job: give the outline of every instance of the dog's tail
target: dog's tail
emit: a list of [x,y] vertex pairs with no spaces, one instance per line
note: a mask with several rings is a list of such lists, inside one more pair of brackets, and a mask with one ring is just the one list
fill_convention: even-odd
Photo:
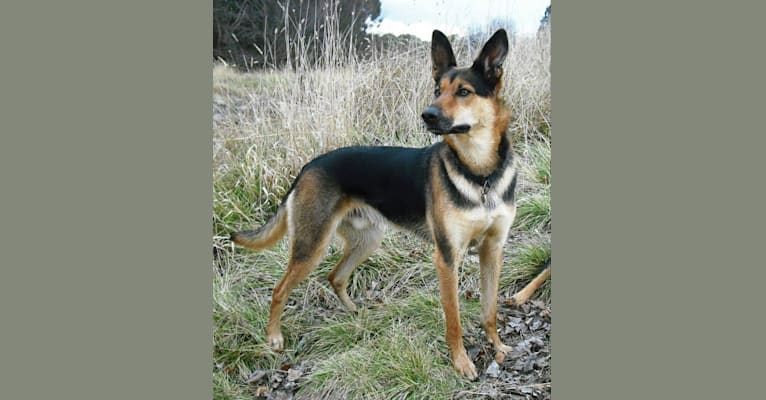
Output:
[[521,290],[505,301],[507,305],[519,305],[523,304],[532,296],[539,286],[549,278],[551,274],[551,258],[549,257],[541,266],[541,272]]
[[284,201],[279,207],[275,215],[271,217],[267,223],[259,228],[254,230],[248,230],[232,233],[230,238],[234,242],[242,246],[253,249],[258,250],[273,246],[277,241],[283,237],[287,230],[287,206]]

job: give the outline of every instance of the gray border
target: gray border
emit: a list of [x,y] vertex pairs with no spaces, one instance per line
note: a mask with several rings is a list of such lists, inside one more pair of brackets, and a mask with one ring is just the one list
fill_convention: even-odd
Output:
[[763,280],[751,275],[763,271],[753,253],[762,248],[762,197],[754,193],[762,183],[762,129],[752,121],[763,113],[762,13],[752,9],[755,3],[733,2],[601,2],[556,2],[556,14],[552,15],[553,162],[554,257],[553,300],[555,307],[552,378],[556,397],[569,399],[754,398],[759,381],[762,329],[754,329],[762,301],[755,300]]
[[[0,14],[0,48],[4,50],[0,147],[0,179],[3,183],[0,300],[3,323],[0,398],[209,398],[211,369],[210,168],[211,111],[210,58],[212,3],[198,4],[123,3],[102,8],[83,4],[3,5]],[[691,398],[753,398],[761,367],[758,284],[763,281],[756,253],[762,246],[760,151],[764,146],[758,120],[763,102],[761,11],[755,3],[635,2],[556,2],[557,12],[553,17],[554,201],[555,315],[553,373],[555,395],[568,399]]]
[[0,280],[0,313],[3,317],[0,382],[0,398],[85,398],[135,399],[158,398],[210,399],[212,362],[211,145],[212,2],[175,2],[162,2],[60,2],[2,6],[0,12],[0,46],[3,50],[0,164],[2,187],[2,276]]

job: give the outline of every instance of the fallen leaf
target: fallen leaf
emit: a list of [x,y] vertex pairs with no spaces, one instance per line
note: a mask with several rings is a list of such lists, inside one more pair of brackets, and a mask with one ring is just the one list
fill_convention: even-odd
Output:
[[246,383],[253,383],[261,380],[266,375],[266,371],[261,370],[257,370],[250,374],[251,375],[247,378]]
[[291,382],[293,382],[297,380],[301,377],[303,373],[301,370],[297,369],[288,369],[287,374],[287,380]]
[[470,347],[467,352],[469,356],[470,359],[475,360],[476,360],[481,350],[482,349],[478,346],[472,346],[474,347]]
[[521,392],[526,394],[530,394],[534,392],[533,388],[532,388],[528,386],[524,386],[520,387],[520,389]]
[[529,343],[534,344],[538,346],[543,347],[544,346],[544,342],[540,337],[534,336],[527,339]]
[[486,371],[486,375],[496,378],[498,377],[500,370],[499,364],[495,361],[493,360],[490,364]]
[[517,361],[513,367],[513,369],[518,371],[525,372],[533,371],[535,360],[532,359],[532,357],[525,357],[527,358],[522,358]]
[[292,399],[292,395],[286,392],[282,391],[275,391],[272,397],[270,398],[273,400],[285,400]]
[[255,396],[258,397],[265,397],[269,392],[270,391],[268,387],[264,386],[259,386],[255,391]]

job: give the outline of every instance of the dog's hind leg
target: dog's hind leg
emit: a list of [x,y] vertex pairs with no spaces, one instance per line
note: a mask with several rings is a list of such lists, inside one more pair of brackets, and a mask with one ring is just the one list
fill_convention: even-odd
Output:
[[350,298],[347,292],[348,281],[351,274],[357,266],[366,260],[381,244],[384,234],[384,230],[380,227],[366,221],[355,221],[349,220],[355,217],[348,217],[342,221],[337,230],[338,234],[344,241],[344,253],[342,258],[330,273],[328,278],[337,296],[346,307],[352,311],[356,311],[356,306]]
[[288,226],[290,237],[290,259],[285,274],[273,290],[269,320],[266,327],[267,343],[275,350],[282,350],[284,342],[280,327],[282,314],[289,294],[299,283],[315,269],[326,253],[334,230],[347,208],[341,199],[341,195],[321,179],[320,175],[306,173],[287,202],[288,212]]

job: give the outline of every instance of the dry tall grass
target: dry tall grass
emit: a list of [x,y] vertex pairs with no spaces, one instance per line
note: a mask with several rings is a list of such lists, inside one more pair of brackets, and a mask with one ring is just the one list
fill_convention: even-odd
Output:
[[[294,71],[276,70],[242,73],[219,63],[214,70],[214,181],[216,185],[216,210],[227,209],[234,213],[247,212],[235,218],[228,213],[216,214],[216,233],[239,227],[231,224],[251,220],[259,209],[271,210],[302,165],[317,155],[338,147],[355,144],[418,146],[428,145],[437,139],[425,131],[419,116],[423,108],[431,101],[433,86],[430,76],[430,51],[427,44],[412,44],[402,53],[375,56],[371,60],[355,61],[343,67],[300,69]],[[511,130],[517,141],[525,142],[548,137],[550,128],[550,58],[549,35],[535,38],[523,38],[513,41],[505,67],[505,84],[504,95],[512,109],[514,118]],[[480,44],[457,40],[453,44],[459,65],[470,63]],[[233,179],[237,191],[248,193],[246,205],[225,195]]]

